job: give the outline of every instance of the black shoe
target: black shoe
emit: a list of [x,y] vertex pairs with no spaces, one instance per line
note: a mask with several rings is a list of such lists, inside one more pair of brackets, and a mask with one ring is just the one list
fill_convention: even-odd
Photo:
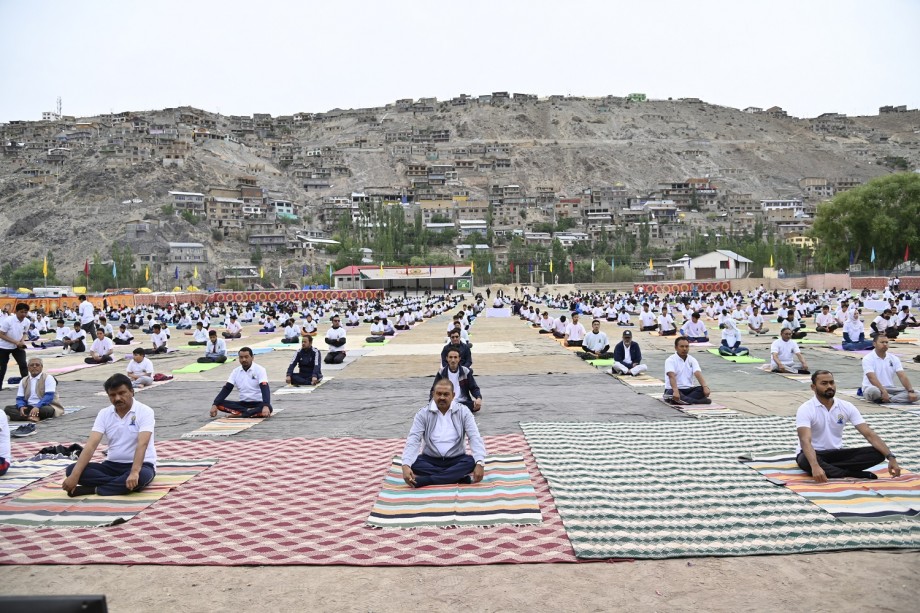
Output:
[[847,475],[852,478],[862,479],[875,480],[879,478],[876,474],[869,471],[855,471]]
[[68,497],[75,497],[79,496],[94,495],[96,492],[96,488],[91,486],[81,486],[79,485],[74,488],[74,490],[68,493]]
[[458,480],[458,484],[470,485],[473,483],[472,478],[470,475],[468,475]]

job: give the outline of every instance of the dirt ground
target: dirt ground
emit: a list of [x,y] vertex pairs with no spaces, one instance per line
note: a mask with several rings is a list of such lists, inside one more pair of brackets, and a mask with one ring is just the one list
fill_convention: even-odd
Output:
[[[681,559],[608,563],[497,565],[454,567],[242,567],[89,565],[85,566],[0,566],[0,594],[106,594],[111,611],[514,611],[677,611],[700,610],[723,611],[917,611],[920,588],[920,552],[851,551],[803,555]],[[681,415],[568,357],[566,350],[530,331],[515,318],[478,320],[472,327],[474,366],[485,396],[484,410],[477,418],[484,435],[520,431],[517,422],[538,419],[686,419]],[[320,437],[342,432],[335,409],[392,403],[396,412],[379,421],[369,418],[351,435],[375,438],[405,436],[413,413],[425,395],[438,361],[436,356],[365,355],[334,375],[335,379],[313,393],[330,407],[328,419],[301,422],[289,411],[238,437]],[[718,401],[754,415],[790,415],[807,396],[809,387],[774,376],[759,376],[713,356],[702,364]],[[103,379],[125,367],[125,362],[60,376],[61,389],[88,409],[41,425],[40,440],[82,439],[88,433],[94,414],[107,403],[98,393]],[[212,398],[230,370],[223,367],[146,392],[141,401],[153,405],[182,401],[195,407],[183,422],[157,424],[158,440],[178,438],[195,420],[202,421]],[[857,377],[860,362],[813,347],[805,347],[810,363],[832,368],[839,379]],[[442,316],[394,339],[392,343],[442,344],[449,317]],[[649,337],[637,335],[655,377],[670,349],[671,340]],[[283,368],[294,354],[282,350],[256,357],[267,368],[273,383],[283,384]],[[594,411],[574,406],[569,414],[564,397],[553,394],[575,380]],[[515,352],[476,355],[476,342],[513,343]],[[164,372],[191,362],[189,353],[157,362],[157,368]],[[275,339],[254,334],[230,347],[269,345]],[[772,339],[747,339],[761,353]],[[350,341],[367,335],[365,326],[348,332]],[[620,335],[614,325],[603,324],[612,341]],[[67,365],[74,358],[58,358],[53,366]],[[8,405],[10,392],[0,392],[0,403]],[[278,397],[278,402],[302,402],[295,397]]]

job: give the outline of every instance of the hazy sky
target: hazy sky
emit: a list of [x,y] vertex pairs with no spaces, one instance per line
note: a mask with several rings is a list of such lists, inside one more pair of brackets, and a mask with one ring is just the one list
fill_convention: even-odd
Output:
[[102,0],[0,0],[0,121],[38,119],[62,97],[64,114],[79,116],[189,105],[226,114],[317,112],[333,109],[383,105],[399,98],[439,97],[500,91],[591,96],[643,92],[654,98],[690,97],[737,108],[778,105],[801,118],[835,110],[851,115],[874,114],[882,104],[920,106],[920,0],[688,0],[578,1],[513,0],[403,1],[158,0],[154,2]]

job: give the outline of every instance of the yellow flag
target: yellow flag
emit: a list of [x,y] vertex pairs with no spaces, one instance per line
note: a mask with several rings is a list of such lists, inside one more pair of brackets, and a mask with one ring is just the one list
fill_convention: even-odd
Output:
[[384,274],[384,270],[383,263],[381,260],[380,267],[380,271],[381,275]]
[[260,278],[264,278],[264,268],[262,267],[260,267],[260,272],[259,274]]
[[145,269],[145,281],[148,281],[149,279],[149,265],[147,265]]
[[198,278],[197,264],[194,268],[193,274],[193,278]]
[[774,266],[774,262],[773,257],[771,252],[770,259],[769,267],[773,268],[772,267]]
[[652,270],[654,269],[653,262],[652,258],[650,258],[649,263],[649,269]]
[[47,253],[44,258],[43,265],[43,277],[47,277],[48,272],[48,268]]
[[552,274],[553,270],[553,262],[554,261],[550,260],[549,265],[549,270]]
[[471,271],[470,269],[471,274],[474,274],[475,272],[475,262],[473,261],[471,261],[471,267],[470,265]]

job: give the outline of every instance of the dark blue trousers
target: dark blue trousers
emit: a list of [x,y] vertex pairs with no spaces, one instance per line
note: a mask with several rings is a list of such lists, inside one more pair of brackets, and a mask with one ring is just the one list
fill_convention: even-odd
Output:
[[[262,407],[266,405],[261,401],[235,401],[225,400],[218,406],[218,410],[231,413],[239,411],[239,417],[261,417]],[[274,410],[269,404],[270,413]]]
[[[107,496],[128,494],[131,490],[126,487],[126,481],[132,468],[132,463],[121,463],[106,460],[100,463],[91,462],[85,467],[78,484],[84,486],[95,487],[98,495]],[[133,491],[140,491],[150,483],[155,476],[154,465],[144,462],[141,467],[138,484]],[[66,475],[70,476],[76,464],[72,464],[66,468]]]
[[475,459],[469,455],[462,455],[449,458],[439,458],[421,453],[411,467],[412,471],[416,476],[416,487],[423,487],[429,485],[455,484],[461,481],[471,473],[475,467]]

